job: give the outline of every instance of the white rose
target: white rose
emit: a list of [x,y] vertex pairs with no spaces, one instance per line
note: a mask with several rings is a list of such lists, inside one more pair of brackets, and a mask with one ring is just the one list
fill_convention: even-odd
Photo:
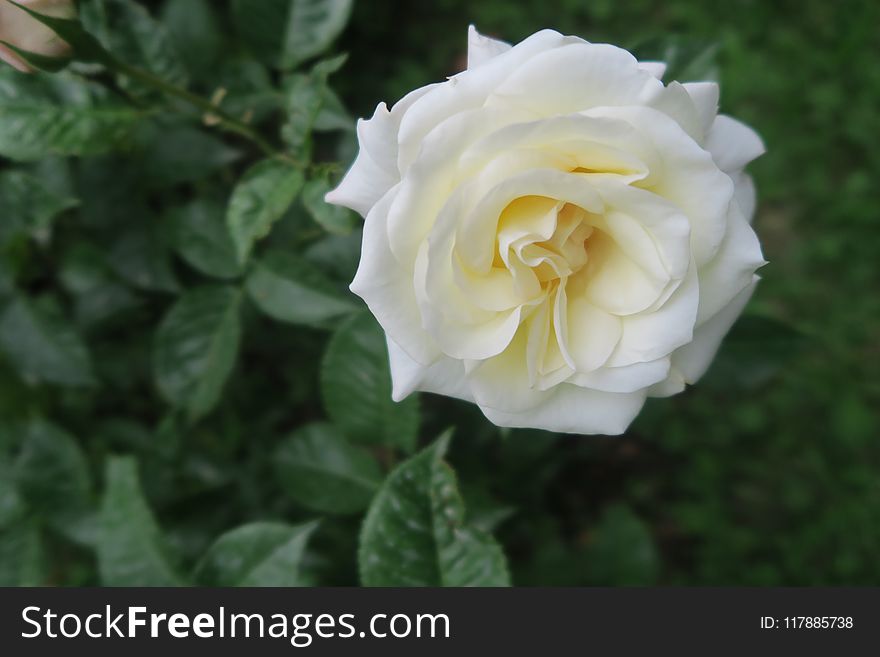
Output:
[[758,135],[740,122],[717,113],[718,89],[715,83],[662,84],[663,64],[638,61],[626,50],[544,30],[513,46],[484,37],[470,28],[467,71],[409,93],[390,110],[381,102],[370,120],[358,122],[359,155],[347,175],[326,200],[358,210],[366,218],[360,267],[350,288],[364,299],[386,332],[396,400],[420,389],[473,401],[495,425],[540,428],[563,432],[619,434],[635,419],[647,396],[672,396],[703,375],[724,336],[749,299],[764,261],[757,237],[748,223],[754,211],[754,188],[742,168],[765,150]]
[[[10,44],[18,49],[50,57],[63,57],[69,50],[69,45],[58,37],[52,30],[35,19],[25,11],[6,0],[0,0],[0,41]],[[75,16],[75,7],[72,0],[15,0],[21,5],[38,13],[63,18],[69,18]],[[0,42],[0,59],[23,72],[31,72],[33,68],[13,50]]]

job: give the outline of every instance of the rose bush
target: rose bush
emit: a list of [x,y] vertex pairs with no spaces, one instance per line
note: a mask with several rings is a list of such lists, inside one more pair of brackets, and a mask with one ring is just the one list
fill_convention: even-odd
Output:
[[565,432],[619,434],[627,428],[649,396],[673,395],[704,374],[721,341],[751,295],[764,259],[750,220],[754,210],[754,188],[743,166],[763,152],[762,140],[746,125],[717,112],[719,93],[716,83],[662,83],[663,63],[639,62],[624,49],[544,30],[513,46],[480,35],[471,27],[467,69],[443,82],[416,89],[389,109],[381,102],[371,119],[358,123],[359,155],[341,183],[326,200],[354,209],[366,218],[360,267],[350,288],[365,300],[386,332],[396,400],[418,389],[474,401],[496,425],[536,427]]
[[[32,68],[13,48],[35,54],[50,57],[63,57],[69,50],[69,46],[50,29],[35,19],[24,10],[7,0],[3,0],[0,4],[0,41],[10,45],[0,44],[0,59],[23,72],[31,72]],[[39,13],[56,17],[67,18],[75,15],[75,7],[72,0],[17,0],[17,4]]]

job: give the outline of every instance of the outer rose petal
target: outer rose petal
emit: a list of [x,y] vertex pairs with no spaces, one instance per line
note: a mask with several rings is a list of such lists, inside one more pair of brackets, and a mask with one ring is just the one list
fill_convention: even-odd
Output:
[[406,352],[389,337],[387,339],[393,387],[392,398],[396,401],[400,401],[416,390],[441,394],[472,402],[473,398],[466,382],[463,362],[442,356],[431,365],[423,365],[411,359]]
[[679,349],[673,354],[672,361],[673,367],[680,372],[684,380],[688,383],[694,383],[705,373],[713,359],[723,339],[743,310],[754,290],[759,277],[754,275],[752,280],[727,306],[697,329],[693,341]]
[[365,217],[372,207],[389,189],[400,181],[400,174],[397,168],[398,151],[397,146],[399,126],[403,116],[412,104],[420,97],[429,92],[434,85],[428,85],[406,95],[389,111],[385,103],[380,102],[370,120],[359,119],[357,125],[359,152],[354,162],[339,185],[325,195],[325,202],[348,207]]
[[630,393],[612,393],[584,388],[568,383],[562,383],[544,391],[530,387],[527,377],[521,376],[521,367],[527,347],[527,336],[521,330],[505,353],[495,358],[473,365],[467,377],[475,401],[489,420],[500,426],[519,427],[538,427],[549,430],[569,433],[602,434],[614,435],[622,433],[642,407],[647,393],[643,390]]
[[476,29],[474,25],[470,25],[468,32],[468,46],[467,69],[471,70],[485,63],[494,57],[511,49],[511,45],[505,42],[481,35]]
[[755,270],[766,264],[757,236],[739,210],[738,203],[731,203],[727,231],[723,242],[714,260],[700,271],[700,306],[696,323],[697,327],[727,306],[736,295],[751,282]]
[[744,217],[745,217],[750,224],[754,216],[756,204],[756,190],[751,176],[743,172],[739,172],[730,175],[735,185],[735,189],[734,196]]
[[563,383],[547,391],[545,400],[538,406],[528,410],[510,412],[479,405],[485,416],[496,425],[507,427],[538,427],[545,430],[567,433],[617,435],[623,434],[644,405],[646,394],[645,390],[627,394],[608,393]]
[[423,363],[433,362],[440,353],[430,337],[422,328],[411,277],[400,266],[389,249],[387,233],[387,208],[393,198],[393,189],[383,197],[370,212],[365,219],[361,258],[358,269],[350,289],[364,300],[385,331],[414,358]]
[[761,155],[766,151],[763,142],[754,130],[737,120],[725,115],[718,115],[707,134],[706,148],[711,153],[716,164],[724,172],[734,172],[740,170],[747,164]]
[[665,62],[655,61],[639,61],[639,68],[647,72],[659,80],[662,79],[668,66]]
[[552,30],[543,30],[532,35],[509,50],[494,57],[475,69],[466,71],[450,78],[446,83],[435,85],[430,92],[417,100],[407,112],[400,125],[398,167],[403,173],[420,153],[423,138],[443,121],[456,114],[484,106],[489,95],[508,77],[540,53],[557,48],[567,43],[584,42],[576,37],[566,37]]

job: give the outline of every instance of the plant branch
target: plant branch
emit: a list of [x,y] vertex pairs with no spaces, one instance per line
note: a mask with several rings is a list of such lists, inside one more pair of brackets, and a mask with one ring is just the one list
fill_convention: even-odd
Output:
[[257,146],[268,156],[274,156],[278,154],[277,150],[251,126],[229,115],[208,100],[185,89],[172,84],[149,72],[117,60],[112,63],[112,68],[125,75],[145,85],[169,95],[180,99],[218,119],[218,125],[251,141]]

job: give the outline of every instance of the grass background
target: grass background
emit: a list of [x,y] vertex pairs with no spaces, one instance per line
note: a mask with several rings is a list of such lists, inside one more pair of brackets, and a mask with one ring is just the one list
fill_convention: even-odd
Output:
[[[749,310],[793,326],[804,336],[796,343],[786,334],[728,343],[706,381],[673,400],[653,400],[628,435],[620,439],[548,438],[537,433],[529,446],[513,440],[500,447],[489,437],[481,449],[457,445],[460,477],[464,482],[503,471],[505,480],[490,482],[501,500],[520,509],[498,531],[510,553],[515,581],[520,584],[631,583],[726,584],[880,584],[880,421],[880,264],[880,151],[877,147],[880,130],[880,4],[868,1],[828,2],[736,0],[723,3],[633,0],[519,0],[439,0],[430,3],[360,2],[339,47],[351,53],[351,60],[336,82],[356,115],[369,115],[379,100],[393,101],[409,90],[459,70],[469,22],[482,32],[515,42],[543,27],[627,47],[648,58],[664,54],[656,37],[677,37],[685,55],[700,54],[704,45],[718,44],[714,57],[721,86],[721,110],[748,122],[764,137],[769,152],[751,167],[760,196],[755,224],[769,262]],[[423,405],[437,415],[468,410],[433,398]]]

